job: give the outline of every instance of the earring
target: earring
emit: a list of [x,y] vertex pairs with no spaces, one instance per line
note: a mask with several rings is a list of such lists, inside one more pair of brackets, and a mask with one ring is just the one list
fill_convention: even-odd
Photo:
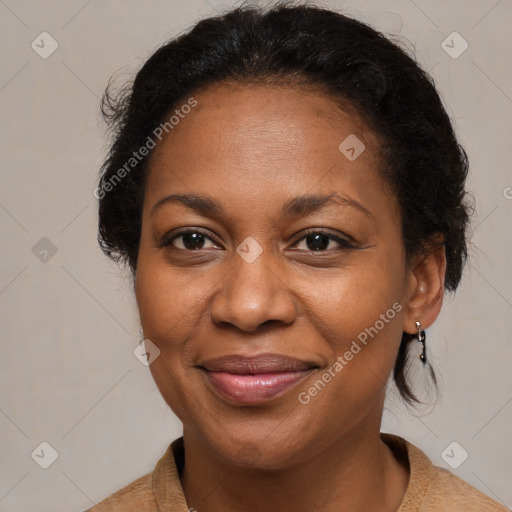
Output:
[[420,359],[424,365],[427,361],[426,354],[426,348],[425,344],[426,340],[426,336],[425,331],[421,328],[421,324],[418,320],[415,323],[418,331],[417,335],[417,339],[421,344],[422,342],[422,352],[420,355]]

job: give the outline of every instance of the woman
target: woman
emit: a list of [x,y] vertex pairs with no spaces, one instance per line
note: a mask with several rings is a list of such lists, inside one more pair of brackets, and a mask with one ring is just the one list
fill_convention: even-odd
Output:
[[113,124],[115,139],[96,192],[99,201],[99,240],[106,254],[131,266],[145,343],[144,353],[161,394],[183,424],[183,437],[174,441],[153,470],[89,510],[185,511],[266,510],[377,511],[502,511],[506,509],[448,471],[435,467],[420,450],[399,437],[379,433],[387,381],[391,372],[403,398],[412,404],[417,399],[406,379],[407,355],[414,339],[421,353],[410,362],[409,372],[431,372],[424,330],[432,325],[440,311],[445,290],[456,290],[465,260],[468,211],[465,201],[466,158],[431,80],[406,53],[370,27],[337,13],[313,7],[278,6],[266,11],[250,8],[237,9],[221,17],[203,20],[192,31],[164,45],[144,65],[133,84],[117,103],[105,97],[104,112]]

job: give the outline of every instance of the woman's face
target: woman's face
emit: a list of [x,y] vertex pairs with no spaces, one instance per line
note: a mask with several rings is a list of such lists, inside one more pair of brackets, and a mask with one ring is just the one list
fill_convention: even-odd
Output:
[[386,383],[395,360],[407,313],[412,279],[406,265],[397,200],[379,175],[378,140],[355,115],[341,111],[334,98],[289,87],[223,85],[215,85],[193,96],[198,103],[166,136],[152,154],[145,195],[139,257],[135,288],[144,334],[161,352],[149,368],[165,400],[183,423],[185,430],[228,460],[275,469],[309,459],[337,440],[379,428]]

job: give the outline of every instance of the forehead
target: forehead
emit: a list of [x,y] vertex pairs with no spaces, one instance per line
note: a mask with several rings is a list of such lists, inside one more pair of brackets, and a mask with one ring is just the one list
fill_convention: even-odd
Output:
[[379,192],[385,185],[378,172],[379,163],[379,140],[350,106],[341,108],[339,100],[322,92],[284,86],[244,86],[236,84],[218,84],[194,94],[197,104],[170,132],[155,149],[150,162],[146,196],[157,201],[158,193],[179,191],[184,193],[201,192],[220,197],[229,197],[231,201],[244,203],[249,195],[257,204],[268,203],[270,199],[282,202],[288,196],[310,193],[350,192],[354,195],[364,194],[370,184]]

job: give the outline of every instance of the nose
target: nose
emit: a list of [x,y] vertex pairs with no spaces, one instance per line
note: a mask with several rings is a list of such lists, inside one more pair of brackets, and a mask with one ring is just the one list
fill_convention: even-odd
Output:
[[276,323],[289,325],[294,321],[296,314],[296,305],[293,294],[276,265],[272,265],[271,256],[266,257],[264,253],[268,254],[272,251],[265,251],[254,261],[249,263],[236,254],[232,257],[235,261],[230,272],[221,281],[221,288],[213,295],[210,311],[212,321],[217,325],[225,327],[231,325],[242,331],[251,332],[255,331],[264,324]]

